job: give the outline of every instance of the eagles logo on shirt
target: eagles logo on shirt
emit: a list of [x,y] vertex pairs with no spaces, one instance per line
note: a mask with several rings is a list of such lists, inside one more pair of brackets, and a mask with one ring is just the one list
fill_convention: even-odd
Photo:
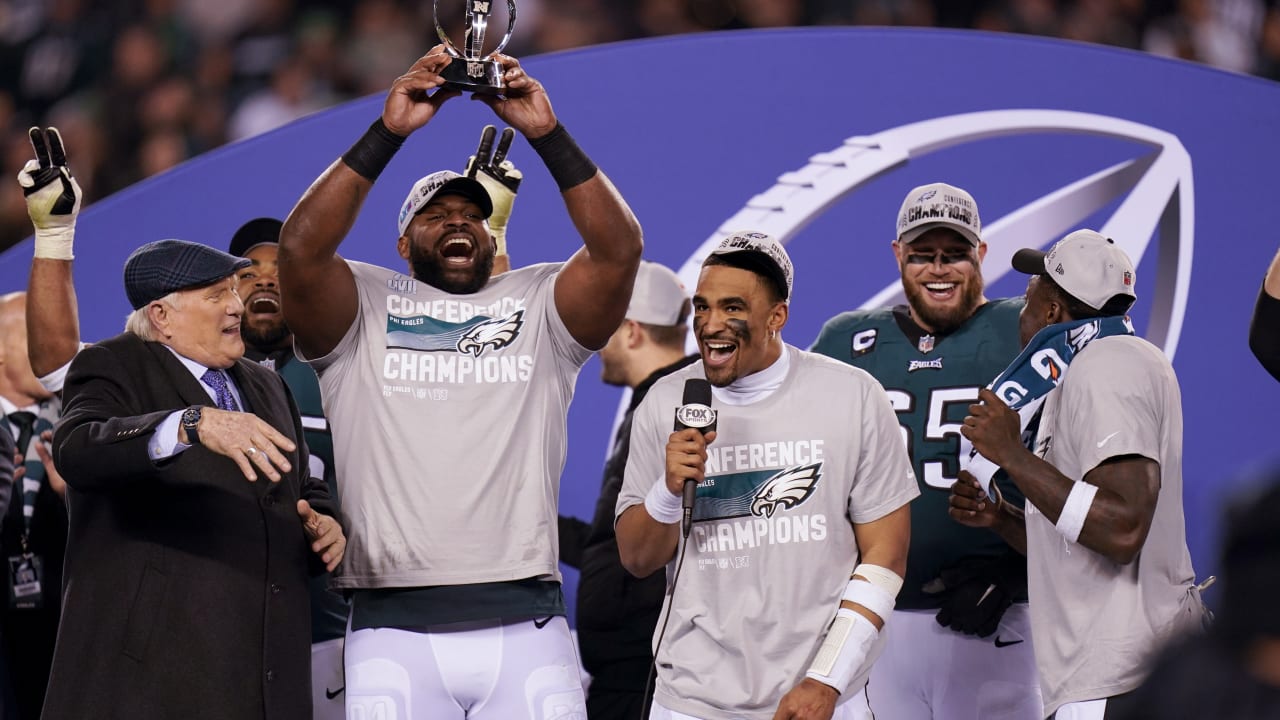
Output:
[[488,347],[498,350],[512,343],[519,334],[523,324],[523,311],[519,311],[507,317],[486,321],[472,327],[457,343],[457,350],[461,353],[469,353],[477,357]]
[[524,310],[520,309],[510,314],[496,318],[480,315],[461,323],[451,323],[423,315],[407,316],[388,315],[387,347],[434,352],[454,352],[478,357],[487,350],[499,350],[512,344],[519,335],[523,325]]
[[813,492],[820,477],[821,462],[808,465],[785,469],[767,480],[757,491],[750,508],[753,515],[769,518],[780,509],[789,509],[804,502]]

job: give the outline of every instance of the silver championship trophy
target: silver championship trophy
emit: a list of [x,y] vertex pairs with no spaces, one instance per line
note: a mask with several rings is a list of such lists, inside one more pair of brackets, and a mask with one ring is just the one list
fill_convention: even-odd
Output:
[[504,89],[502,65],[493,56],[501,52],[511,39],[515,24],[516,14],[515,0],[507,0],[508,14],[508,28],[495,49],[489,53],[483,52],[484,41],[494,0],[466,0],[466,12],[468,20],[462,51],[455,45],[441,25],[439,8],[440,0],[434,0],[435,23],[438,36],[453,59],[440,73],[446,81],[445,87],[476,93],[501,94]]

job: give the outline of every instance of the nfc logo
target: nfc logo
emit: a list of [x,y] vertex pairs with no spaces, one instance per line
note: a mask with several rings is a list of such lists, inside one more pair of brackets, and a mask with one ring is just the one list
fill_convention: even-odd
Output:
[[704,428],[713,425],[716,421],[716,411],[709,406],[697,403],[690,403],[677,408],[676,417],[677,421],[689,428]]

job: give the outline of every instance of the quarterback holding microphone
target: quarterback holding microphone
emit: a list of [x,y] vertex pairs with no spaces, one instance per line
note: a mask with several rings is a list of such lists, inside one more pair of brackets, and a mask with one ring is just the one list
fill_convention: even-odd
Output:
[[[882,631],[902,582],[909,537],[908,504],[919,492],[885,391],[865,372],[785,344],[779,334],[787,322],[794,272],[785,248],[769,235],[745,231],[725,238],[704,262],[693,300],[694,330],[702,360],[659,380],[636,411],[623,490],[617,506],[617,534],[622,563],[640,577],[666,566],[674,581],[655,638],[656,689],[650,718],[658,720],[815,720],[871,718],[862,687],[883,642]],[[671,432],[673,409],[683,408],[682,390],[690,380],[710,381],[717,428],[703,436],[699,412],[681,412],[684,429]],[[692,527],[679,555],[683,489],[690,479],[697,485]]]

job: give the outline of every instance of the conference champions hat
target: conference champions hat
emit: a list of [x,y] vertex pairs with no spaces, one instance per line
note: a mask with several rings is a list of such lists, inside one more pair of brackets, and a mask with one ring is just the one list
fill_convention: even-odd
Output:
[[1067,293],[1095,310],[1101,310],[1114,296],[1123,295],[1134,301],[1136,277],[1134,265],[1126,253],[1110,239],[1093,230],[1083,229],[1070,233],[1052,246],[1048,252],[1027,248],[1019,250],[1013,255],[1011,264],[1016,271],[1031,275],[1046,275]]
[[484,217],[488,218],[493,212],[492,200],[483,186],[476,180],[448,170],[444,170],[427,175],[416,182],[406,198],[398,215],[398,227],[399,235],[403,236],[413,217],[435,197],[440,194],[457,194],[467,198],[481,207]]
[[896,232],[897,240],[909,244],[930,229],[941,227],[949,228],[957,232],[975,246],[981,243],[981,223],[976,203],[970,194],[962,189],[945,183],[934,183],[913,188],[906,196],[899,211]]
[[687,298],[684,287],[675,273],[661,264],[642,260],[638,269],[630,302],[626,312],[625,318],[644,324],[669,327],[679,325],[685,312]]
[[770,235],[752,231],[737,231],[723,239],[709,254],[722,257],[732,266],[751,271],[771,279],[777,287],[784,300],[789,300],[792,294],[794,275],[793,264],[783,245]]

